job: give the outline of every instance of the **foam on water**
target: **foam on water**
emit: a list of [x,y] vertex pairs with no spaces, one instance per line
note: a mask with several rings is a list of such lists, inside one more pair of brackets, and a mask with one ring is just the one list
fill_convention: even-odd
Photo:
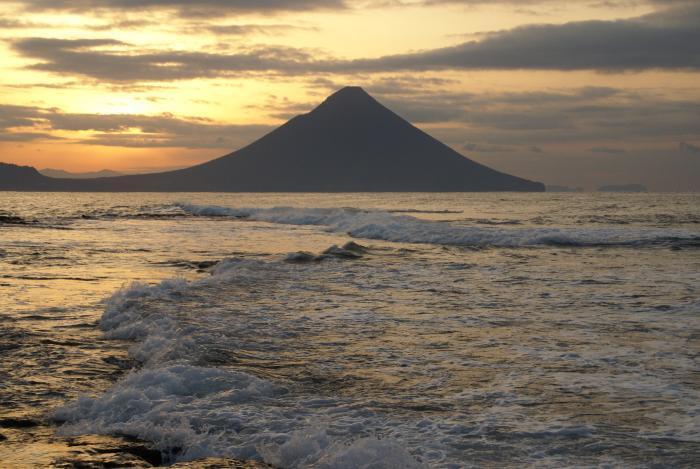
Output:
[[[261,460],[279,467],[456,467],[497,461],[523,464],[562,465],[577,461],[620,462],[614,448],[645,448],[657,437],[678,443],[700,441],[700,428],[692,421],[698,395],[678,378],[693,361],[667,344],[612,346],[598,336],[603,325],[616,335],[619,320],[580,313],[568,320],[581,346],[560,349],[569,329],[547,311],[520,318],[516,312],[473,309],[485,300],[456,282],[473,269],[443,269],[440,265],[374,262],[371,254],[359,261],[332,258],[319,264],[227,258],[214,267],[212,276],[191,282],[170,279],[153,286],[134,284],[115,293],[108,301],[100,325],[107,337],[135,340],[129,354],[142,364],[104,394],[82,398],[55,411],[54,419],[64,422],[63,434],[95,433],[128,435],[152,442],[172,462],[216,455]],[[574,408],[583,413],[599,407],[608,409],[620,402],[651,398],[665,402],[652,424],[642,418],[631,433],[618,423],[601,424],[567,415]],[[681,370],[653,369],[662,350]],[[433,288],[454,285],[439,301]],[[601,457],[599,444],[611,453]]]
[[[188,284],[182,280],[167,280],[155,286],[134,284],[117,292],[109,299],[100,325],[107,337],[139,340],[130,350],[131,356],[143,364],[144,368],[132,372],[106,393],[96,398],[84,397],[54,412],[53,419],[67,423],[62,428],[63,434],[122,434],[153,442],[171,460],[189,460],[211,456],[226,456],[245,459],[262,459],[279,467],[383,468],[423,466],[393,439],[383,440],[368,435],[363,423],[376,418],[368,410],[356,409],[347,401],[330,397],[311,395],[293,396],[285,384],[259,378],[248,373],[227,368],[192,365],[206,360],[197,351],[217,341],[215,331],[207,330],[207,325],[183,327],[177,311],[156,307],[147,312],[143,309],[146,303],[173,300],[233,281],[253,282],[255,278],[272,274],[285,267],[234,259],[220,264],[212,277]],[[331,432],[325,425],[331,420],[336,421]]]
[[180,207],[188,213],[199,216],[230,217],[281,224],[322,226],[329,231],[348,234],[354,237],[395,242],[472,246],[487,246],[508,247],[545,245],[554,246],[627,246],[638,247],[659,245],[684,246],[700,246],[700,237],[695,233],[682,230],[635,227],[630,229],[616,228],[511,228],[462,226],[452,223],[423,220],[407,215],[397,215],[383,211],[370,211],[351,208],[301,208],[285,207],[263,208],[233,208],[217,206],[205,206],[181,203]]

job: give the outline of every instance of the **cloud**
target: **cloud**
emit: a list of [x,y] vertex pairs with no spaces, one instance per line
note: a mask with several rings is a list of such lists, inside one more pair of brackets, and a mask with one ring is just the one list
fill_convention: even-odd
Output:
[[[170,114],[152,115],[126,114],[95,114],[65,113],[59,110],[24,106],[0,105],[0,140],[11,141],[25,141],[60,138],[77,143],[111,146],[136,147],[167,147],[232,149],[247,144],[271,130],[272,126],[253,124],[223,124],[207,119],[192,117],[177,117]],[[72,138],[56,136],[55,132],[74,133],[78,136]]]
[[305,73],[313,59],[310,53],[303,50],[279,46],[251,47],[232,54],[220,54],[204,52],[172,51],[157,52],[128,50],[129,44],[111,39],[79,39],[25,38],[13,42],[13,48],[24,56],[43,60],[29,68],[62,74],[79,75],[110,82],[162,81],[214,77],[239,73],[284,70],[301,74]]
[[[470,6],[495,5],[544,5],[552,3],[562,3],[562,0],[404,0],[397,3],[404,5],[444,5],[448,4]],[[581,1],[589,7],[608,8],[614,8],[635,6],[642,5],[649,5],[666,7],[670,5],[691,4],[694,0],[595,0]]]
[[4,17],[0,17],[0,29],[23,29],[39,27],[44,27],[45,25],[35,23],[26,21],[19,20],[12,18]]
[[342,0],[200,0],[196,1],[188,0],[24,0],[20,2],[27,10],[36,11],[65,11],[82,13],[96,9],[103,9],[140,12],[146,9],[166,9],[176,11],[179,15],[188,17],[229,15],[245,13],[270,13],[294,11],[303,11],[323,9],[343,9],[347,7],[346,3]]
[[612,154],[625,153],[626,151],[627,150],[621,148],[603,147],[591,147],[593,148],[589,148],[589,152],[594,153],[601,153]]
[[7,105],[0,104],[0,131],[6,131],[9,129],[20,127],[30,127],[35,125],[38,119],[41,119],[43,115],[39,108],[29,106]]
[[60,137],[55,136],[47,133],[35,132],[0,132],[0,141],[11,142],[25,142],[45,140],[60,140]]
[[[427,124],[431,133],[451,144],[461,146],[467,135],[471,141],[487,145],[516,146],[524,148],[556,144],[575,145],[589,153],[589,149],[615,148],[622,143],[632,145],[654,145],[696,139],[700,134],[700,90],[686,90],[675,92],[645,89],[643,93],[616,88],[592,92],[591,88],[584,87],[558,91],[553,90],[518,93],[511,92],[475,94],[462,92],[455,93],[411,90],[405,95],[391,94],[377,96],[380,101],[414,123]],[[429,116],[422,123],[421,116]],[[444,115],[444,119],[430,118]],[[412,113],[417,108],[420,112]]]
[[378,93],[382,102],[410,121],[419,123],[452,122],[468,123],[473,126],[511,130],[568,129],[574,126],[574,116],[569,111],[578,107],[595,104],[603,107],[608,106],[608,99],[623,97],[623,90],[615,88],[584,87],[561,91],[503,92],[498,93],[442,92],[418,86],[414,88],[397,88],[385,93]]
[[114,19],[106,24],[86,25],[85,28],[95,31],[104,31],[116,29],[138,29],[150,27],[154,27],[160,25],[157,21],[145,19]]
[[[316,51],[279,46],[262,46],[242,48],[227,53],[221,52],[164,50],[156,51],[141,48],[109,38],[83,39],[24,38],[11,42],[15,50],[24,57],[39,59],[30,68],[54,73],[85,76],[103,81],[120,82],[160,81],[219,77],[263,72],[292,76],[315,74],[330,75],[402,71],[461,70],[594,70],[612,72],[637,71],[655,69],[678,70],[700,70],[700,6],[684,5],[634,19],[611,21],[584,21],[561,24],[531,25],[490,33],[480,40],[463,43],[455,46],[405,54],[389,55],[384,57],[347,60],[320,56]],[[238,34],[263,31],[261,25],[240,25],[218,26],[213,25],[208,28],[223,28]],[[606,92],[605,88],[591,88],[591,93]],[[282,2],[261,2],[269,7]],[[178,2],[162,2],[170,5]]]
[[696,27],[700,19],[700,6],[682,7],[628,20],[606,21],[579,21],[557,25],[553,24],[529,25],[491,33],[478,41],[471,41],[454,46],[413,53],[386,56],[376,59],[355,60],[345,65],[348,70],[382,71],[391,70],[436,70],[440,69],[495,70],[523,69],[530,70],[595,70],[612,72],[635,71],[653,69],[700,69],[700,28]]
[[515,150],[509,147],[494,145],[488,145],[473,143],[465,143],[462,147],[463,150],[471,152],[484,153],[495,153],[512,152]]
[[684,153],[696,155],[700,155],[700,146],[696,145],[686,142],[681,142],[680,141],[679,146],[680,151]]
[[295,31],[318,31],[318,28],[306,26],[301,26],[286,24],[242,24],[212,25],[209,24],[205,25],[197,25],[193,29],[203,29],[213,34],[225,36],[271,35],[277,36],[286,34]]

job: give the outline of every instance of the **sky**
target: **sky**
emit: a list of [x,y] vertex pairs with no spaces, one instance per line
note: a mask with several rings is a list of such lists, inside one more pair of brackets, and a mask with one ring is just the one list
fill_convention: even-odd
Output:
[[308,112],[332,92],[346,85],[359,85],[395,112],[469,158],[499,170],[549,184],[594,188],[608,184],[640,183],[656,191],[700,191],[700,0],[257,0],[0,0],[0,161],[80,172],[107,169],[134,173],[184,167],[218,157],[246,145],[297,114]]

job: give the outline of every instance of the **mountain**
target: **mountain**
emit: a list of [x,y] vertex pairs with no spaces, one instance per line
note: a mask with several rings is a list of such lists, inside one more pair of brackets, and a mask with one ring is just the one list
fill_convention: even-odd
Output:
[[[347,87],[338,91],[309,113],[297,116],[260,139],[237,151],[206,163],[184,169],[160,173],[77,180],[45,178],[41,181],[27,180],[24,190],[114,191],[186,191],[275,192],[444,191],[544,191],[544,185],[502,173],[468,159],[409,123],[382,105],[359,87]],[[16,190],[20,184],[9,184]],[[0,189],[9,187],[0,183]]]
[[12,164],[0,163],[0,189],[5,190],[41,190],[43,186],[51,179],[40,174],[35,168],[27,166],[21,166]]
[[105,177],[113,177],[122,175],[122,173],[107,169],[99,170],[101,171],[88,172],[74,173],[58,169],[46,168],[44,169],[38,170],[40,174],[50,177],[55,178],[80,179],[85,179]]

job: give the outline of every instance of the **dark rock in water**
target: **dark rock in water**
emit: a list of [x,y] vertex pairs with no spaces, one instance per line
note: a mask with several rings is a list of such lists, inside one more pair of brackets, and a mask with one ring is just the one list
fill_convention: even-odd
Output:
[[218,264],[220,262],[216,260],[209,260],[207,261],[201,261],[196,264],[198,269],[207,269],[212,267]]
[[366,253],[368,252],[368,248],[353,241],[348,242],[342,246],[342,249],[358,253]]
[[161,452],[145,445],[137,444],[131,444],[123,448],[124,452],[126,452],[143,460],[154,466],[160,466],[164,461]]
[[50,467],[61,468],[111,468],[134,467],[159,467],[166,463],[161,452],[151,447],[146,443],[130,438],[123,438],[94,435],[84,435],[86,436],[70,437],[64,440],[59,438],[52,447],[53,451],[61,450],[66,455],[56,458]]
[[304,251],[300,251],[288,254],[284,260],[288,262],[304,263],[313,262],[318,262],[329,258],[352,259],[357,259],[362,258],[364,253],[368,251],[366,247],[351,241],[340,247],[334,245],[328,248],[318,255]]
[[7,437],[6,437],[2,434],[0,432],[0,441],[3,441],[7,439]]
[[341,258],[350,259],[357,259],[362,257],[362,255],[356,251],[343,248],[334,245],[323,251],[322,255]]
[[10,224],[25,225],[30,223],[20,217],[9,215],[4,215],[0,214],[0,224]]
[[226,156],[190,168],[160,173],[87,179],[57,179],[45,177],[32,168],[0,164],[0,190],[100,191],[207,191],[240,192],[382,192],[536,191],[544,191],[544,185],[496,171],[469,159],[415,127],[382,105],[359,87],[345,87],[329,97],[311,112],[295,117],[280,127],[247,146]]
[[284,260],[288,262],[292,262],[303,263],[316,261],[320,260],[317,256],[311,253],[303,251],[291,253],[286,256]]
[[192,269],[196,269],[199,271],[204,271],[216,265],[221,261],[217,260],[192,261],[188,260],[169,260],[171,261],[156,262],[156,264],[168,265],[170,266],[187,268]]
[[0,428],[16,428],[14,429],[23,428],[29,428],[38,426],[41,423],[33,419],[18,417],[6,417],[4,418],[0,418]]
[[106,363],[113,365],[123,370],[127,370],[132,368],[136,365],[136,361],[132,359],[128,358],[123,358],[116,356],[108,356],[101,359]]

